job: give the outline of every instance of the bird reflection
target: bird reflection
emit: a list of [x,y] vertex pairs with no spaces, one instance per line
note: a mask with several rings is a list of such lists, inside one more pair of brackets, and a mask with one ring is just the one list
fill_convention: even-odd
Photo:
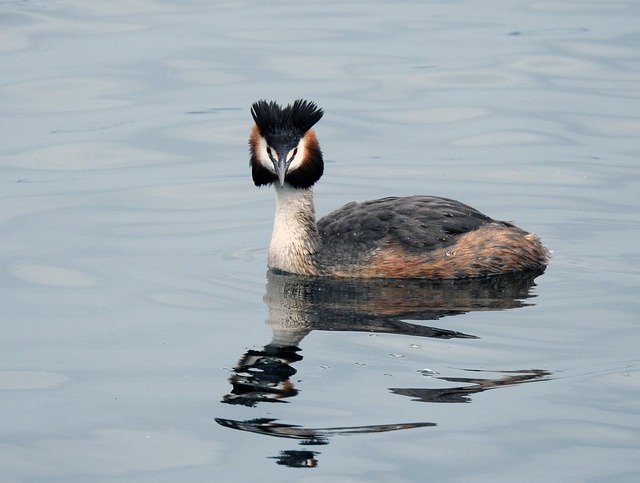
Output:
[[[263,402],[281,403],[299,394],[291,378],[297,373],[293,365],[302,361],[300,342],[313,330],[387,333],[441,339],[478,339],[476,335],[464,333],[441,327],[443,318],[478,310],[491,311],[511,309],[528,305],[535,279],[540,273],[521,273],[481,279],[467,279],[458,281],[322,279],[283,274],[269,271],[264,300],[269,309],[267,322],[272,328],[272,339],[260,350],[248,350],[236,365],[230,378],[233,390],[222,398],[224,403],[254,407]],[[416,402],[469,402],[472,395],[494,388],[506,387],[547,378],[551,374],[537,369],[493,372],[486,377],[441,377],[434,373],[432,380],[443,381],[442,388],[390,388],[391,393],[410,397]],[[218,418],[217,422],[225,427],[272,436],[294,439],[305,445],[323,445],[336,435],[390,431],[436,425],[431,422],[421,422],[333,428],[307,428],[262,418],[240,421]],[[296,467],[315,467],[318,453],[311,451],[283,451],[276,459],[278,464]]]
[[266,345],[261,351],[249,350],[234,368],[234,373],[230,379],[233,388],[231,393],[224,397],[223,402],[231,404],[238,404],[248,406],[254,406],[259,402],[277,402],[299,394],[289,379],[297,372],[290,364],[303,359],[298,353],[300,349],[294,346],[282,346],[272,343]]
[[237,421],[226,419],[216,418],[216,421],[223,426],[235,429],[278,437],[300,440],[300,444],[305,445],[323,445],[328,444],[330,436],[340,435],[394,431],[398,430],[429,426],[435,426],[435,424],[427,422],[417,423],[409,423],[342,427],[320,428],[305,428],[300,426],[278,423],[273,419],[263,418],[246,421]]
[[318,465],[318,460],[314,457],[320,453],[312,451],[286,450],[281,452],[280,455],[276,457],[269,457],[277,460],[276,463],[280,465],[296,468],[315,467]]
[[473,335],[442,328],[406,322],[405,318],[416,321],[436,321],[447,316],[459,315],[472,311],[491,311],[511,309],[526,306],[535,277],[540,273],[521,273],[490,278],[440,281],[383,279],[326,279],[305,277],[271,272],[267,273],[267,282],[264,300],[269,310],[267,322],[273,329],[272,345],[297,347],[302,339],[312,330],[386,333],[443,339],[460,338],[478,338]]
[[[491,371],[502,376],[495,379],[486,378],[435,377],[436,379],[449,382],[461,383],[470,385],[459,385],[454,387],[429,389],[425,388],[390,388],[391,393],[412,397],[414,401],[438,403],[466,403],[471,401],[471,395],[483,392],[487,390],[502,387],[507,387],[548,378],[552,374],[546,370],[530,369],[531,370],[513,371]],[[481,372],[473,369],[464,369],[466,371]]]

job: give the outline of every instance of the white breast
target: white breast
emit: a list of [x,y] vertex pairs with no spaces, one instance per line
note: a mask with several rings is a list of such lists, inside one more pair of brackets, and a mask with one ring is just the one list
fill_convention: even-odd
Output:
[[311,259],[312,254],[316,251],[319,240],[315,223],[315,214],[311,189],[295,189],[286,184],[283,188],[276,186],[276,211],[273,231],[268,256],[268,267],[292,273],[305,274],[315,274],[316,270]]

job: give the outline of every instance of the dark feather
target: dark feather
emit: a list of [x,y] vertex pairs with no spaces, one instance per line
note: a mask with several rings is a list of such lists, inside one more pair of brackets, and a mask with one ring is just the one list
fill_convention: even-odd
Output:
[[426,252],[454,244],[458,235],[474,230],[494,220],[471,207],[457,201],[444,198],[428,196],[410,196],[408,197],[389,197],[371,201],[349,203],[317,221],[318,228],[325,250],[337,256],[344,251],[344,256],[348,257],[355,253],[365,254],[387,242],[400,244],[407,252]]
[[314,102],[300,99],[299,99],[283,108],[274,101],[268,102],[264,100],[257,101],[252,105],[251,114],[262,135],[270,142],[273,137],[279,138],[290,134],[294,136],[301,137],[323,117],[323,111]]

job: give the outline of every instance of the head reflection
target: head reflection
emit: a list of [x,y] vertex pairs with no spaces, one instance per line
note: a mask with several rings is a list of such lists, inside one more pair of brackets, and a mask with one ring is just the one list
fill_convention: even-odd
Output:
[[273,459],[277,459],[276,463],[280,465],[297,468],[313,467],[317,466],[318,460],[314,457],[319,453],[312,451],[287,450],[281,451],[280,455],[276,457],[270,457]]
[[270,343],[261,350],[248,350],[235,367],[234,372],[230,379],[232,386],[232,392],[223,398],[223,403],[236,404],[253,407],[259,402],[278,402],[284,399],[297,395],[298,392],[289,379],[297,372],[291,364],[303,359],[298,353],[300,349],[294,346],[282,346]]
[[[327,280],[268,272],[264,300],[269,310],[267,322],[272,328],[272,339],[260,350],[248,350],[236,365],[230,378],[232,391],[223,397],[223,403],[254,407],[263,402],[285,402],[299,393],[291,379],[297,370],[292,366],[302,360],[300,345],[305,336],[315,330],[385,333],[442,339],[477,339],[476,335],[440,327],[444,318],[478,310],[491,311],[511,309],[526,306],[537,273],[527,273],[473,280],[450,281],[396,280]],[[487,377],[432,377],[445,387],[428,388],[390,388],[390,392],[424,402],[469,402],[471,395],[495,388],[511,386],[546,378],[550,373],[534,369],[487,373]],[[353,427],[313,428],[281,423],[275,420],[262,418],[240,421],[217,418],[217,422],[225,427],[277,437],[295,439],[305,445],[326,445],[334,435],[391,431],[436,425],[430,422],[387,424]],[[317,453],[308,451],[283,451],[276,459],[278,464],[299,467],[317,466]]]

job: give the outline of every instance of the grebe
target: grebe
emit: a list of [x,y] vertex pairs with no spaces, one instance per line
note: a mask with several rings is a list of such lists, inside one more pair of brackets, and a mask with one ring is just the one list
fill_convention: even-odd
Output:
[[252,105],[251,113],[255,122],[249,140],[252,177],[256,186],[274,184],[276,193],[276,211],[273,232],[268,253],[268,267],[273,270],[301,275],[366,278],[384,277],[395,278],[455,279],[488,276],[512,272],[543,271],[547,264],[548,253],[535,234],[529,233],[507,222],[496,221],[471,207],[454,200],[431,196],[388,197],[370,201],[349,203],[320,219],[316,223],[312,187],[321,177],[324,169],[323,156],[312,127],[322,118],[324,112],[313,102],[299,99],[283,108],[275,102],[260,100]]

